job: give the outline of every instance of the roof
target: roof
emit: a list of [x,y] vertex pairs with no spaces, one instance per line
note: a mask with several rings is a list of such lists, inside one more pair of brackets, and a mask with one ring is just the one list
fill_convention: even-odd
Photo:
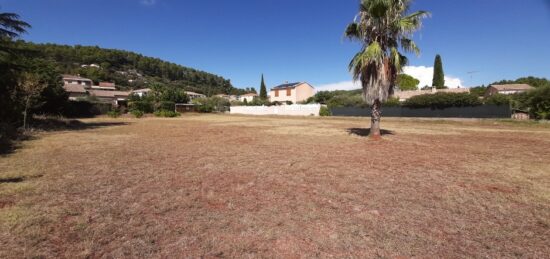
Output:
[[243,96],[258,96],[258,94],[254,93],[249,93],[242,95]]
[[202,94],[188,91],[184,92],[188,95],[196,95],[205,96]]
[[505,84],[503,85],[493,85],[489,86],[492,87],[498,90],[499,91],[519,90],[530,90],[535,88],[527,84]]
[[115,87],[115,83],[109,82],[100,82],[99,85],[101,87]]
[[303,83],[300,82],[297,82],[293,83],[288,83],[277,86],[272,88],[272,90],[281,89],[294,88],[299,85]]
[[100,86],[93,86],[90,88],[98,90],[109,90],[113,91],[117,89],[113,86],[114,87]]
[[78,76],[64,74],[63,76],[62,74],[63,79],[79,80],[86,81],[92,81],[91,79],[85,78]]
[[85,90],[84,86],[76,84],[68,84],[63,86],[66,92],[73,93],[86,93],[86,88]]
[[97,90],[91,90],[87,91],[89,92],[91,96],[102,97],[109,97],[113,98],[117,96],[129,96],[130,92],[119,91],[115,91]]

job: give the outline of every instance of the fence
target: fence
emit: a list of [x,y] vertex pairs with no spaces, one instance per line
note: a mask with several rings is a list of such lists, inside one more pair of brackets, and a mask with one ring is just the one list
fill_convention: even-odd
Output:
[[[424,117],[447,118],[511,118],[512,114],[512,111],[509,106],[483,105],[482,106],[464,107],[451,107],[443,109],[421,108],[395,107],[382,107],[382,116],[387,117]],[[331,112],[333,116],[371,116],[371,108],[342,107],[340,108],[332,108]]]
[[319,116],[321,105],[319,104],[308,104],[306,105],[293,105],[271,106],[234,106],[230,107],[230,113],[233,114],[260,115],[279,115],[302,116]]

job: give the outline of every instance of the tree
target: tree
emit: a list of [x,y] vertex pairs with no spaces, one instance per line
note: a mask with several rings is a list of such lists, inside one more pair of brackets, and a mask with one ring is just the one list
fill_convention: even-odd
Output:
[[266,86],[264,80],[264,76],[262,73],[261,79],[260,96],[261,99],[263,100],[267,100],[267,91]]
[[42,83],[37,75],[28,73],[24,73],[21,77],[18,86],[19,91],[22,92],[24,99],[23,122],[23,128],[25,131],[27,127],[28,113],[29,110],[33,104],[35,102],[42,92],[47,86],[43,81]]
[[397,86],[398,86],[400,90],[404,91],[411,90],[418,90],[418,86],[420,82],[421,81],[409,75],[405,74],[399,74],[397,78]]
[[360,80],[363,90],[364,101],[372,107],[370,137],[376,139],[380,138],[380,128],[381,106],[393,92],[397,80],[397,76],[407,63],[407,58],[398,51],[420,53],[419,49],[412,39],[412,34],[421,27],[422,19],[428,16],[429,12],[421,11],[407,14],[410,4],[410,0],[361,0],[359,12],[354,21],[346,27],[345,36],[362,44],[361,50],[355,55],[350,63],[349,67],[355,81]]
[[19,37],[20,34],[25,33],[27,29],[31,27],[29,24],[21,20],[19,15],[14,13],[0,13],[0,38],[7,38],[11,39]]
[[442,89],[446,88],[445,85],[444,73],[443,68],[441,56],[439,54],[435,56],[434,67],[433,81],[432,86],[436,87],[436,89]]

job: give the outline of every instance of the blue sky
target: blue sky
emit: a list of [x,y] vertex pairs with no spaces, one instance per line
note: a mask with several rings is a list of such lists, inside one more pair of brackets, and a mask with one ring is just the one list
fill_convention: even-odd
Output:
[[[265,74],[266,82],[270,87],[286,81],[307,81],[321,89],[352,88],[351,78],[346,65],[360,46],[342,38],[344,27],[354,18],[359,0],[240,0],[236,1],[218,0],[0,0],[0,12],[17,12],[34,27],[23,38],[28,41],[89,45],[129,50],[218,74],[230,79],[236,87],[258,87],[261,73]],[[415,37],[422,50],[421,57],[409,55],[411,67],[406,71],[428,82],[436,53],[442,54],[445,72],[450,82],[471,86],[530,75],[550,78],[550,1],[546,0],[415,0],[412,9],[431,11],[432,17],[426,20],[422,29]],[[473,74],[467,74],[471,71],[479,71]]]

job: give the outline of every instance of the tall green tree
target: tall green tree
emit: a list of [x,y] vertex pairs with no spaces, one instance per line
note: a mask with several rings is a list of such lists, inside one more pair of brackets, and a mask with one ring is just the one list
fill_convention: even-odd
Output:
[[445,87],[445,83],[443,67],[441,56],[439,54],[435,56],[434,67],[433,81],[432,86],[436,87],[436,89],[444,89]]
[[264,79],[264,75],[262,74],[261,78],[260,95],[260,99],[265,100],[267,100],[267,91]]
[[429,12],[421,11],[409,13],[410,0],[361,0],[359,11],[354,21],[346,28],[345,35],[353,41],[361,42],[362,46],[361,50],[355,55],[350,63],[349,68],[353,75],[353,80],[360,80],[363,90],[363,97],[366,103],[372,107],[370,138],[380,138],[380,128],[381,106],[393,92],[399,74],[407,63],[407,58],[399,51],[420,53],[419,49],[412,39],[412,34],[421,27],[422,19],[428,16]]
[[413,90],[418,90],[418,86],[420,82],[421,81],[409,75],[405,74],[399,74],[397,78],[397,86],[398,86],[400,90],[404,91]]
[[29,24],[21,20],[19,15],[14,13],[0,13],[0,38],[5,38],[6,37],[11,39],[19,37],[21,34],[25,33],[27,29],[31,27]]

